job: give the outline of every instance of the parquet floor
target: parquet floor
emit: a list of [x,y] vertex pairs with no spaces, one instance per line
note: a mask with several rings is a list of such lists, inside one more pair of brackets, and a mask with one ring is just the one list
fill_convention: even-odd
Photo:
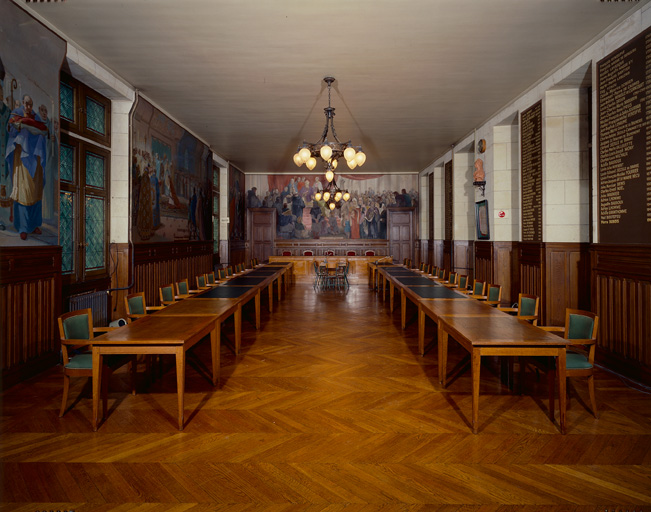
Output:
[[[222,346],[222,388],[211,389],[202,361],[209,361],[209,343],[198,344],[189,362],[186,389],[186,430],[176,430],[175,372],[168,360],[162,378],[131,396],[126,371],[113,374],[109,395],[109,416],[96,433],[92,433],[90,387],[81,379],[72,380],[71,398],[82,396],[61,420],[58,415],[63,381],[57,368],[3,392],[0,424],[2,484],[0,510],[148,511],[393,511],[430,510],[450,512],[651,510],[651,402],[648,394],[628,387],[609,372],[599,371],[595,379],[601,418],[595,420],[586,408],[587,388],[580,380],[571,387],[566,436],[548,419],[545,380],[529,375],[523,396],[511,392],[488,367],[482,370],[479,435],[470,432],[470,371],[463,372],[443,391],[436,381],[436,349],[422,358],[417,355],[417,324],[413,320],[404,332],[400,329],[399,308],[390,316],[385,304],[362,283],[347,292],[315,292],[310,285],[296,284],[271,315],[264,313],[261,332],[245,321],[242,353],[238,358]],[[465,352],[451,343],[450,366],[460,363]]]

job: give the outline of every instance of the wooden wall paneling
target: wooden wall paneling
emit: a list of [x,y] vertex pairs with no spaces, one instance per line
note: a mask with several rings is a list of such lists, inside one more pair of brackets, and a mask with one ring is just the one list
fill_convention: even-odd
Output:
[[373,251],[375,255],[380,257],[389,255],[389,240],[366,239],[324,238],[324,239],[287,240],[283,239],[275,239],[274,244],[274,255],[278,256],[282,256],[283,252],[288,252],[293,256],[302,256],[305,250],[312,250],[315,256],[324,256],[326,250],[333,250],[336,256],[346,256],[349,251],[354,251],[356,256],[361,256],[365,255],[366,251]]
[[416,267],[417,268],[420,264],[422,260],[421,249],[420,240],[416,239],[414,243],[414,247],[413,251],[414,257],[414,267]]
[[429,240],[425,239],[424,240],[420,240],[419,253],[420,254],[419,259],[419,263],[431,264],[430,255],[429,244]]
[[462,274],[469,275],[473,275],[474,259],[473,252],[474,240],[453,240],[453,264],[450,270],[454,270]]
[[248,243],[246,241],[238,240],[231,240],[229,244],[229,265],[236,265],[245,262],[247,258]]
[[442,256],[442,260],[440,266],[444,268],[449,272],[452,268],[453,260],[453,254],[454,246],[452,240],[443,240],[442,243],[443,249]]
[[248,228],[250,256],[246,261],[247,265],[251,258],[256,258],[261,262],[266,262],[273,253],[274,249],[274,241],[276,233],[276,220],[277,210],[274,208],[248,208]]
[[430,238],[427,242],[427,260],[426,260],[429,265],[434,265],[435,258],[434,251],[434,240]]
[[590,248],[591,266],[591,310],[599,316],[599,324],[597,361],[635,380],[651,385],[651,245],[633,245],[623,246],[607,244],[593,244]]
[[519,293],[524,293],[536,295],[540,298],[540,317],[545,319],[545,313],[546,309],[544,288],[545,280],[544,272],[545,270],[544,257],[545,259],[544,244],[540,242],[520,242],[518,245],[518,256],[517,261],[518,267],[519,289]]
[[493,272],[494,261],[493,260],[493,242],[487,241],[475,241],[474,273],[474,279],[483,280],[492,283],[496,283]]
[[37,373],[57,363],[59,356],[59,343],[56,319],[62,312],[61,291],[61,246],[45,246],[26,249],[18,247],[3,248],[0,252],[0,346],[0,363],[2,370],[2,386],[8,387]]
[[219,240],[219,267],[225,267],[229,265],[230,259],[230,248],[229,250],[230,245],[229,240]]
[[432,240],[432,254],[433,252],[432,261],[432,266],[444,267],[444,241],[440,239]]
[[[129,286],[131,274],[131,256],[130,245],[127,243],[112,243],[109,248],[110,254],[110,271],[111,281],[110,286],[112,289],[119,288],[125,288]],[[111,297],[111,306],[110,316],[111,320],[115,320],[119,318],[126,318],[126,311],[124,305],[124,297],[132,292],[132,290],[120,290],[112,292]]]
[[546,266],[545,273],[546,278],[545,287],[545,295],[546,313],[543,318],[546,325],[563,325],[565,320],[565,312],[566,308],[589,309],[590,305],[589,260],[589,245],[577,243],[547,243],[544,245]]
[[502,303],[509,305],[517,301],[519,292],[515,289],[517,280],[514,275],[515,269],[517,268],[514,262],[516,255],[515,247],[517,242],[506,241],[492,242],[493,260],[493,282],[502,286]]
[[416,238],[415,208],[411,207],[389,207],[387,210],[387,231],[389,238],[389,246],[390,254],[394,261],[402,262],[405,258],[409,258],[413,263],[414,257],[414,242]]

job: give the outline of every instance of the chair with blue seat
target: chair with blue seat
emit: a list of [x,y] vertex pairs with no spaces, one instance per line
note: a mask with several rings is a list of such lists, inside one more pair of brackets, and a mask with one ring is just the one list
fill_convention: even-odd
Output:
[[[93,327],[92,310],[87,308],[66,313],[58,317],[58,323],[62,354],[64,383],[62,400],[59,417],[65,415],[70,383],[70,377],[92,377],[93,373],[92,362],[92,341],[96,332],[107,332],[118,328],[104,327]],[[113,371],[126,364],[132,362],[131,375],[132,393],[135,394],[135,383],[136,361],[135,356],[104,356],[103,361],[101,390],[103,401],[103,416],[107,415],[108,380]]]
[[[598,316],[590,311],[566,308],[565,327],[547,326],[537,326],[541,329],[560,335],[571,343],[566,353],[566,377],[587,377],[589,395],[593,416],[598,417],[595,394],[594,381],[594,363],[598,324]],[[548,378],[550,409],[550,416],[553,417],[556,374],[555,359],[540,357],[538,358],[529,358],[526,362],[531,362],[538,368],[548,372]],[[524,372],[524,366],[520,371]]]

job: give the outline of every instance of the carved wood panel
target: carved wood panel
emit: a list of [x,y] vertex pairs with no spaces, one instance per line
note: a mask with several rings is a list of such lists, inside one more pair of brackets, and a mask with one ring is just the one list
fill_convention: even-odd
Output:
[[387,225],[389,236],[390,253],[394,261],[402,262],[406,258],[413,260],[413,254],[415,235],[414,208],[388,208]]
[[248,215],[249,227],[248,232],[250,237],[249,244],[251,258],[256,258],[261,262],[268,261],[269,257],[273,254],[276,231],[276,216],[277,212],[275,208],[248,208]]

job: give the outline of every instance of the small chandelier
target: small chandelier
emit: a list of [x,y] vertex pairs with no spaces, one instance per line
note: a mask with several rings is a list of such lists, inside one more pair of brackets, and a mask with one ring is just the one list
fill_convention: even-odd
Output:
[[[304,141],[293,158],[295,164],[300,167],[304,163],[309,170],[315,169],[317,161],[317,157],[320,157],[327,166],[328,171],[332,172],[337,167],[339,158],[343,157],[351,170],[363,165],[366,160],[366,156],[362,151],[361,146],[354,147],[350,141],[343,143],[339,141],[334,127],[333,120],[335,113],[335,108],[331,106],[331,84],[335,81],[335,77],[326,77],[322,80],[327,83],[328,89],[328,107],[324,109],[326,120],[325,126],[321,137],[317,142],[313,143]],[[327,137],[330,128],[334,141],[329,141]],[[331,183],[333,180],[327,180]]]
[[326,178],[328,182],[322,191],[317,191],[314,195],[314,200],[318,202],[323,199],[330,210],[341,207],[342,201],[348,201],[350,198],[350,193],[346,190],[342,190],[337,186],[334,173],[329,162],[327,164]]

